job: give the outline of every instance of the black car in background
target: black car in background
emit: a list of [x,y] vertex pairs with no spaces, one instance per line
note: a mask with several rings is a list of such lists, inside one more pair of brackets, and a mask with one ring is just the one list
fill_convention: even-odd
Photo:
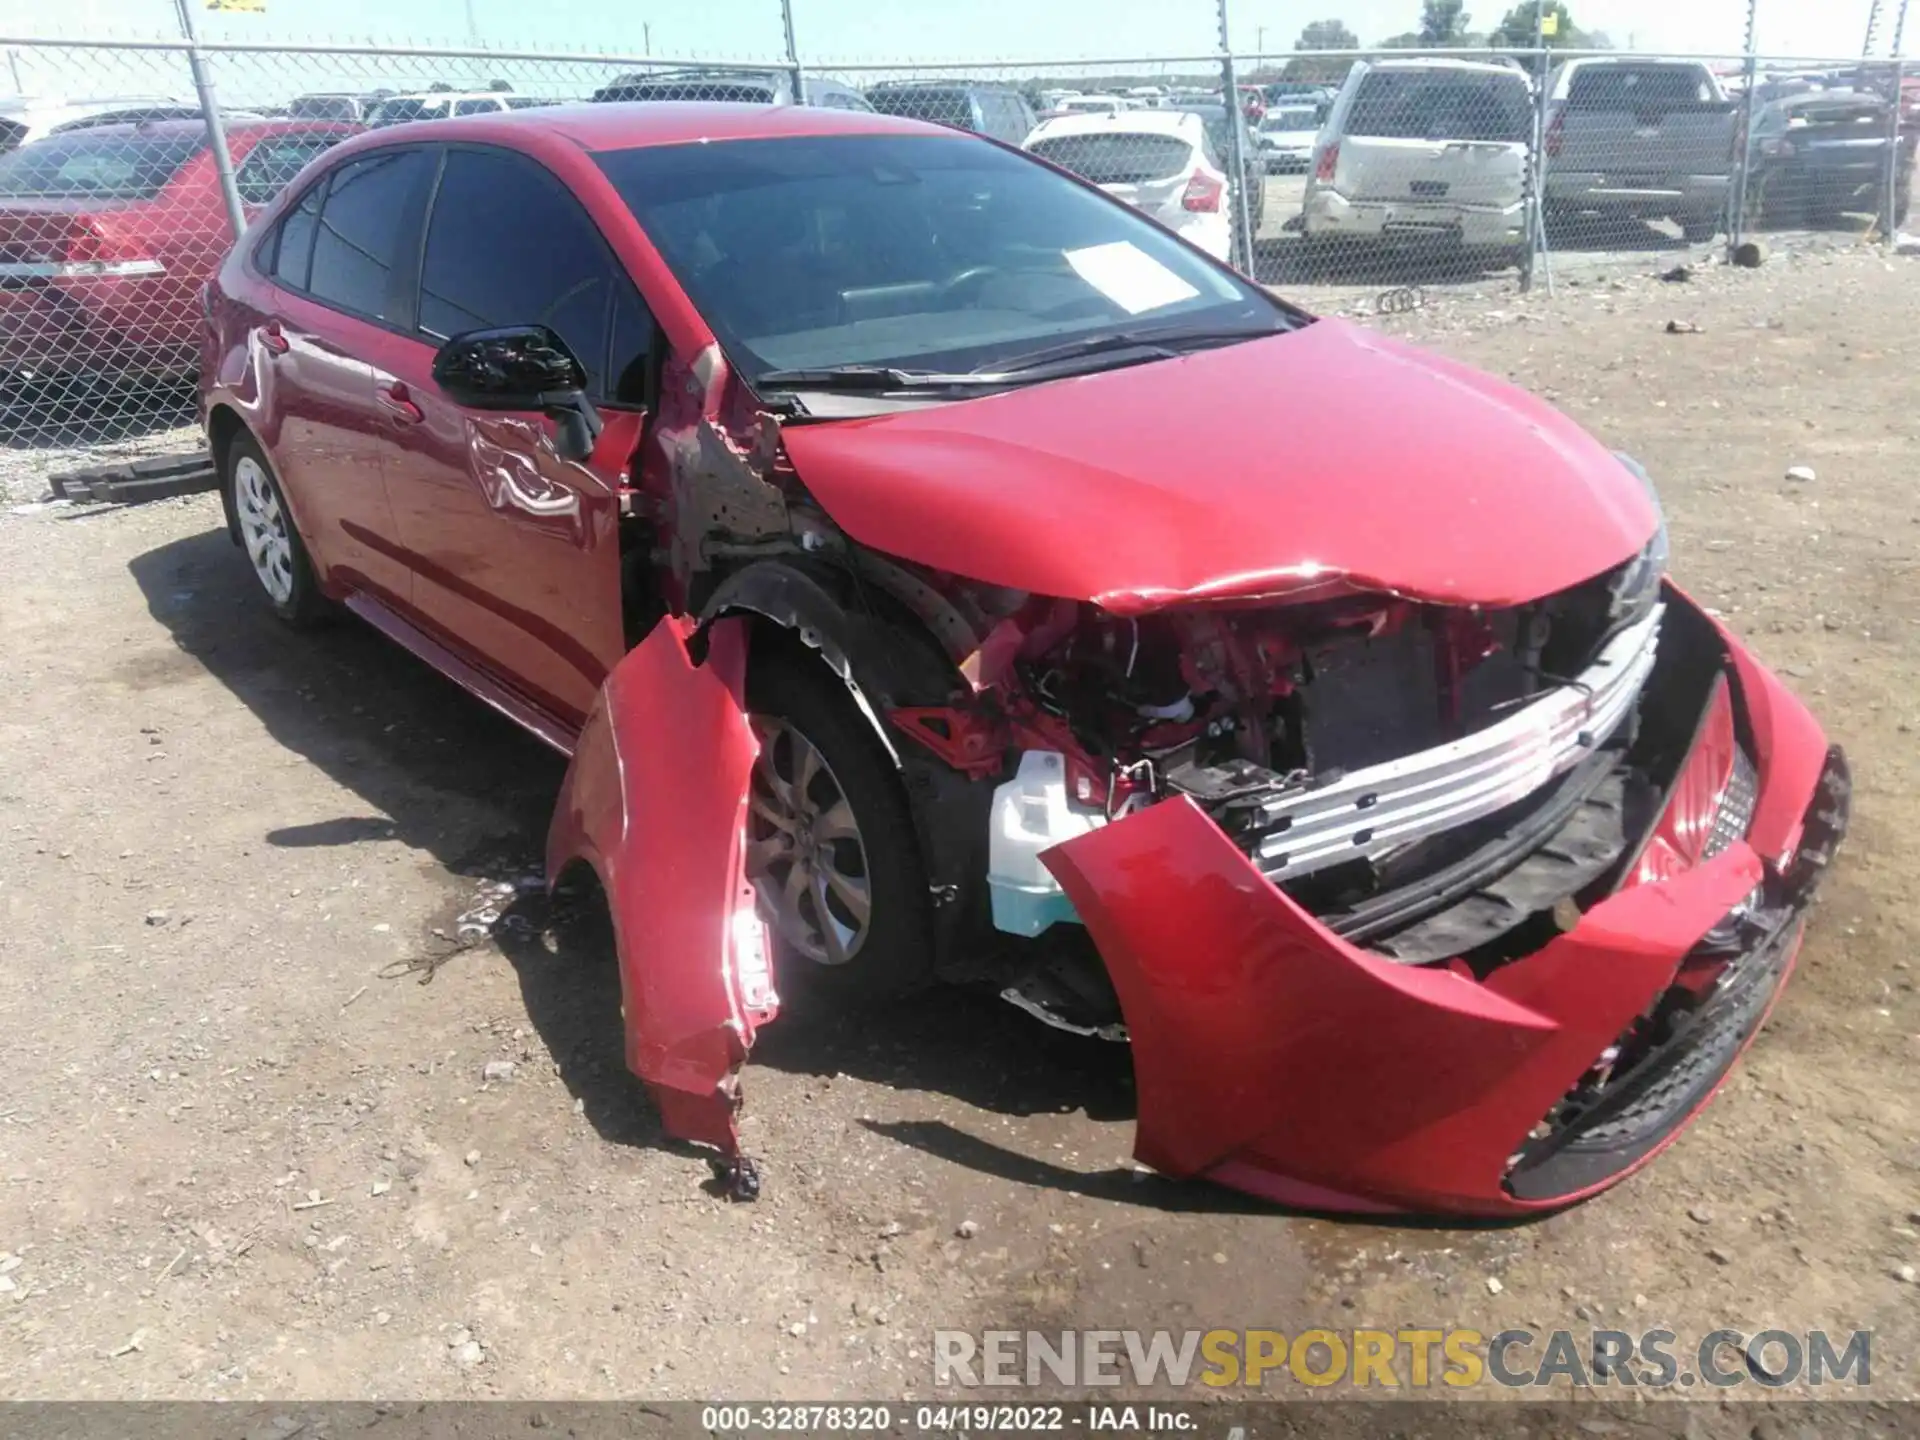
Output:
[[1896,181],[1893,228],[1904,224],[1909,209],[1915,138],[1911,130],[1896,134],[1891,105],[1879,95],[1857,91],[1822,90],[1793,95],[1761,107],[1755,114],[1749,142],[1748,210],[1767,226],[1831,225],[1850,215],[1872,215],[1887,223],[1884,213],[1889,147],[1897,145],[1894,165]]
[[1038,122],[1036,113],[1021,90],[1007,85],[970,81],[926,80],[906,82],[881,82],[868,87],[865,94],[873,109],[885,114],[921,120],[978,133],[1014,146],[1021,146]]

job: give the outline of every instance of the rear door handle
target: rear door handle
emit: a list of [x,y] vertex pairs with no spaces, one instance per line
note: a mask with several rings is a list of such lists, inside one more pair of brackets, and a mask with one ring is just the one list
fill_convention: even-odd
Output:
[[377,386],[376,397],[380,405],[393,418],[402,423],[419,423],[424,420],[424,413],[417,404],[412,401],[409,390],[404,382],[394,381]]
[[289,352],[290,345],[278,321],[270,321],[257,332],[264,349],[275,356]]

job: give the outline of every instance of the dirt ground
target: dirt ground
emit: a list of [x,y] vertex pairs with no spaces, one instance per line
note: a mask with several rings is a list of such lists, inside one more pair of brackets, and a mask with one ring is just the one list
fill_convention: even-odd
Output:
[[271,622],[209,496],[114,511],[33,505],[45,481],[31,454],[3,460],[13,506],[0,510],[0,1322],[0,1395],[12,1397],[896,1397],[928,1394],[933,1327],[1531,1326],[1874,1330],[1874,1392],[1913,1395],[1920,1290],[1899,1271],[1920,1262],[1914,895],[1920,884],[1920,764],[1916,760],[1920,521],[1911,462],[1920,332],[1917,263],[1838,249],[1678,283],[1591,280],[1548,299],[1461,300],[1381,323],[1535,388],[1651,469],[1666,495],[1678,575],[1798,685],[1852,755],[1858,784],[1855,834],[1818,907],[1798,977],[1745,1064],[1696,1127],[1646,1172],[1592,1203],[1526,1226],[1458,1228],[1324,1220],[1133,1172],[1125,1056],[1039,1028],[996,1000],[957,993],[857,1023],[791,1013],[765,1032],[749,1071],[744,1132],[768,1179],[756,1206],[713,1199],[698,1155],[665,1142],[642,1089],[621,1067],[616,974],[592,916],[550,915],[528,887],[562,768],[560,760],[357,623],[295,637]]

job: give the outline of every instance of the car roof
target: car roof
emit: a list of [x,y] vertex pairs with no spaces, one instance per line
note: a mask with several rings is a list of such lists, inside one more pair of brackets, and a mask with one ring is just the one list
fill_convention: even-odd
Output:
[[[165,120],[161,121],[113,123],[64,131],[53,137],[64,140],[86,137],[112,137],[141,136],[150,138],[205,137],[207,128],[202,120]],[[351,135],[363,133],[363,127],[350,122],[290,117],[235,117],[227,120],[224,129],[229,136],[255,132],[282,133],[318,133]]]
[[483,98],[503,100],[512,92],[488,91],[435,91],[403,92],[375,98],[380,102],[411,100],[424,102],[457,101]]
[[[590,152],[709,141],[853,134],[906,134],[969,138],[945,126],[871,112],[807,106],[690,101],[644,101],[640,102],[587,102],[422,122],[422,133],[444,142],[464,135],[479,139],[507,140],[536,130],[554,134]],[[410,126],[400,125],[377,132],[388,141],[409,135]]]
[[1115,115],[1093,114],[1069,114],[1043,121],[1028,139],[1033,140],[1092,134],[1121,134],[1164,135],[1195,141],[1205,132],[1202,117],[1191,112],[1160,109],[1123,111]]

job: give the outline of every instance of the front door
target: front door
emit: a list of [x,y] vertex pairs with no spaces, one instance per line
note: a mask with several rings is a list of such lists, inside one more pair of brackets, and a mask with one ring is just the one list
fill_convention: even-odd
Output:
[[[416,336],[387,357],[372,379],[391,434],[384,461],[399,532],[414,571],[413,607],[424,623],[557,719],[578,726],[625,647],[620,606],[619,495],[625,469],[639,442],[653,329],[650,313],[583,207],[550,172],[526,155],[481,147],[449,147],[425,231]],[[554,450],[552,422],[543,416],[467,410],[450,401],[431,380],[437,346],[466,331],[516,324],[546,324],[560,335],[588,371],[588,391],[608,423],[594,454],[585,465],[565,461]]]

